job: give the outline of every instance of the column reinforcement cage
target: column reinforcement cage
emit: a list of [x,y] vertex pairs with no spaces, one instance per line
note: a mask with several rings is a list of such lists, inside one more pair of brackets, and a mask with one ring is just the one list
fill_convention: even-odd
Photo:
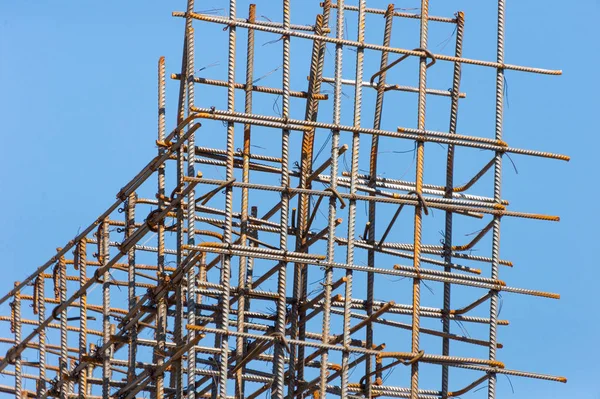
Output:
[[[385,9],[367,8],[367,0],[322,2],[310,25],[292,24],[291,0],[267,4],[282,15],[277,22],[257,17],[257,7],[251,4],[246,18],[230,0],[228,17],[195,10],[193,0],[188,0],[186,11],[172,13],[186,21],[181,71],[170,76],[179,86],[176,128],[166,132],[165,57],[158,63],[158,154],[117,193],[117,200],[91,224],[0,300],[11,304],[11,314],[0,316],[12,334],[0,339],[7,352],[0,360],[0,372],[7,377],[0,391],[21,398],[141,398],[148,394],[157,398],[321,398],[328,394],[348,398],[392,397],[434,399],[460,396],[487,383],[488,398],[495,398],[497,374],[565,382],[564,377],[508,369],[497,355],[497,329],[509,323],[499,318],[500,292],[558,299],[558,294],[510,286],[500,279],[500,269],[513,263],[500,257],[500,224],[503,217],[558,221],[558,217],[511,210],[501,194],[503,156],[517,154],[568,161],[568,156],[513,147],[502,138],[506,70],[559,76],[562,72],[504,63],[504,0],[498,0],[496,61],[484,61],[463,57],[464,12],[448,17],[429,16],[429,0],[421,0],[420,13],[409,13],[390,5]],[[466,64],[496,70],[494,138],[465,134],[457,128],[462,70]],[[225,78],[203,77],[196,61],[212,62],[193,50],[218,31],[227,37]],[[405,180],[393,161],[381,161],[381,150],[397,143],[414,143],[414,178]],[[448,131],[429,130],[426,125],[427,98],[443,97],[450,114]],[[427,45],[430,24],[452,25],[453,55],[437,54]],[[419,24],[418,48],[396,48],[392,30],[399,20]],[[428,157],[428,164],[443,166],[443,180],[435,184],[425,183],[425,148],[432,142],[445,149],[443,156]],[[402,126],[395,102],[383,101],[393,95],[415,99],[416,127]],[[460,149],[463,160],[484,159],[462,186],[455,181],[455,159]],[[427,87],[427,77],[442,73],[447,64],[450,90]],[[467,243],[454,239],[453,228],[478,225],[479,232]],[[266,67],[258,53],[273,60],[281,56],[281,65],[263,76],[255,72],[255,66]],[[432,212],[444,215],[440,242],[436,244]],[[493,183],[493,196],[475,195],[472,186]],[[411,69],[419,72],[417,85],[405,85],[401,78]],[[492,249],[487,256],[470,252],[478,243]],[[292,61],[296,42],[306,65]],[[377,44],[367,30],[379,29],[383,37]],[[443,298],[427,295],[432,286],[443,290]],[[270,40],[255,48],[256,35]],[[471,337],[462,325],[470,325],[478,338]],[[350,76],[342,61],[354,66]],[[385,378],[394,369],[393,384]],[[346,25],[357,28],[350,35]]]

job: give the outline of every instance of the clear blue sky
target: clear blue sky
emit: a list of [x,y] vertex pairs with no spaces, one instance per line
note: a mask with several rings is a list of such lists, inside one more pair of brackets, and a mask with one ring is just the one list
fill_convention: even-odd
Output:
[[[0,254],[2,261],[1,293],[11,289],[13,281],[25,277],[111,204],[117,191],[155,154],[156,116],[156,67],[159,56],[167,56],[167,73],[179,71],[184,20],[170,17],[171,11],[184,11],[185,2],[139,1],[65,2],[0,2],[0,170],[2,222],[0,232]],[[506,346],[497,355],[511,368],[568,376],[568,385],[512,377],[513,395],[508,380],[499,376],[499,398],[600,398],[598,294],[599,219],[595,202],[600,194],[598,156],[600,141],[598,132],[599,92],[598,0],[558,1],[508,0],[507,17],[506,63],[564,70],[564,75],[556,78],[507,71],[508,91],[504,132],[506,141],[513,146],[564,153],[573,157],[569,163],[513,155],[518,175],[506,159],[504,197],[511,201],[511,209],[561,215],[560,224],[508,219],[503,223],[501,255],[516,262],[513,270],[501,269],[501,276],[510,285],[562,293],[561,301],[505,295],[501,317],[511,320],[511,326],[500,330],[499,340]],[[466,11],[465,57],[495,60],[495,1],[432,1],[431,14],[450,15],[461,9]],[[469,96],[461,102],[459,132],[492,137],[494,71],[465,66],[463,89]],[[223,46],[226,34],[219,29],[197,41],[197,68],[216,62],[226,66]],[[431,99],[427,123],[432,129],[447,130],[447,101]],[[382,156],[383,167],[395,178],[411,167],[412,154]],[[293,0],[293,23],[312,24],[316,0]],[[398,21],[398,47],[417,48],[417,23]],[[403,120],[395,125],[414,126],[415,96],[397,99]],[[429,46],[434,52],[451,53],[453,45],[439,45],[453,32],[432,27]],[[280,21],[279,1],[258,1],[258,14]],[[463,158],[461,180],[486,160],[476,151],[471,159]],[[257,75],[265,74],[279,65],[279,58],[257,57]],[[169,79],[167,113],[172,128],[177,84]],[[446,65],[444,74],[430,79],[429,86],[445,90],[451,85]],[[227,7],[225,0],[197,1],[197,11]],[[353,78],[354,52],[345,51],[344,78]],[[291,81],[295,90],[305,90],[304,67]],[[426,156],[439,158],[443,165],[443,149],[428,144]],[[210,106],[213,98],[197,86],[198,104]],[[400,84],[415,83],[414,64],[410,75],[398,74]],[[279,74],[273,74],[262,82],[272,86],[279,85]],[[208,68],[203,76],[224,77],[218,68]],[[396,1],[398,7],[416,7],[419,1]],[[305,50],[304,44],[294,38],[291,52]],[[238,14],[246,16],[248,1],[239,1]],[[480,193],[490,195],[490,179],[483,181]],[[439,174],[426,174],[426,180],[440,185]],[[350,38],[354,36],[355,21],[348,20]],[[435,231],[427,237],[432,244],[440,240]],[[384,1],[368,1],[369,6],[385,7]],[[480,254],[488,254],[488,241],[480,246]],[[484,390],[463,397],[476,398],[485,396]],[[411,149],[410,143],[403,143],[393,150]],[[367,76],[375,71],[375,63],[367,65]],[[8,335],[8,325],[0,325],[2,335]],[[346,108],[344,120],[351,118],[351,108]],[[368,42],[380,42],[380,37],[367,38]],[[259,44],[271,39],[260,35]],[[242,82],[242,59],[238,76]],[[477,229],[469,225],[464,233]],[[223,105],[223,96],[214,104]],[[292,115],[302,112],[299,105]],[[400,162],[400,173],[393,169]]]

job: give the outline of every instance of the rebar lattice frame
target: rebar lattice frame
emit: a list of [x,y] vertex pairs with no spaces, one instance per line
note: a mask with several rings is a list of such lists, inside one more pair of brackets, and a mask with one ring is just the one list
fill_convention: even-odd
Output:
[[[367,8],[366,0],[358,0],[358,7],[324,0],[314,25],[292,25],[289,0],[283,0],[282,22],[257,21],[255,5],[250,6],[248,18],[239,18],[235,0],[230,0],[228,18],[194,12],[194,0],[188,0],[187,10],[172,15],[185,18],[185,38],[181,72],[171,76],[180,82],[177,128],[166,134],[165,59],[158,61],[158,154],[117,195],[117,201],[49,260],[2,298],[1,303],[11,300],[11,314],[0,318],[9,324],[14,337],[0,339],[10,347],[0,362],[1,373],[14,379],[14,386],[2,385],[0,391],[20,397],[101,398],[134,398],[149,393],[156,398],[255,398],[269,394],[276,399],[312,396],[444,398],[459,396],[488,381],[488,398],[496,397],[496,374],[565,382],[566,378],[507,369],[497,358],[497,327],[508,323],[498,319],[499,292],[558,298],[556,294],[507,286],[499,277],[499,266],[512,264],[499,256],[501,218],[512,217],[557,221],[557,217],[510,211],[501,195],[502,159],[506,152],[568,161],[566,156],[512,147],[502,140],[504,70],[559,75],[557,71],[511,65],[504,63],[504,0],[498,0],[497,57],[495,63],[463,58],[464,13],[449,18],[429,16],[427,0],[422,0],[420,14],[400,13],[391,4],[385,10]],[[457,133],[462,64],[472,64],[497,70],[494,139]],[[227,81],[196,77],[194,24],[222,24],[229,33]],[[379,142],[382,136],[416,143],[416,173],[413,181],[384,178],[378,164]],[[278,88],[254,85],[254,33],[270,32],[282,47],[282,82]],[[393,89],[418,95],[417,128],[382,129],[384,96]],[[492,160],[466,184],[457,187],[453,178],[455,149],[461,146],[486,150]],[[293,92],[290,81],[291,39],[312,41],[307,90]],[[425,143],[438,143],[448,148],[445,185],[424,184]],[[388,275],[412,279],[412,302],[397,303],[396,292],[386,292],[387,301],[375,301],[375,277]],[[409,18],[420,20],[420,45],[414,50],[390,47],[394,19]],[[450,122],[448,132],[426,130],[426,99],[433,94],[450,98]],[[428,24],[445,23],[456,25],[454,56],[435,54],[428,50]],[[403,86],[385,79],[388,71],[409,56],[419,60],[418,87]],[[422,243],[422,220],[434,209],[445,212],[444,237],[441,246]],[[227,89],[227,109],[196,106],[193,92],[198,83]],[[452,235],[454,218],[491,219],[471,242],[457,246]],[[414,211],[414,239],[408,243],[395,242],[391,231],[402,209]],[[200,120],[220,120],[226,129],[212,122],[226,137],[226,148],[203,148]],[[251,146],[253,129],[268,129],[274,137],[281,137],[280,152],[260,155]],[[434,63],[453,63],[452,87],[446,91],[426,87]],[[266,115],[253,111],[254,92],[281,96],[281,116]],[[365,42],[366,14],[383,14],[385,27],[382,45]],[[430,281],[443,284],[443,304],[438,308],[421,306],[420,287]],[[450,332],[452,321],[489,325],[489,338],[477,339]],[[236,82],[237,30],[247,29],[245,83]],[[468,306],[453,309],[450,289],[454,286],[477,288],[481,291]],[[365,88],[377,91],[372,128],[361,121],[362,95]],[[327,161],[314,163],[315,136],[319,131],[331,134],[331,152]],[[342,85],[354,86],[353,125],[342,125]],[[469,194],[470,187],[493,168],[493,198]],[[387,369],[403,365],[409,370],[407,384],[386,385],[383,376]],[[379,53],[381,69],[367,82],[364,70],[365,49]],[[343,47],[356,49],[354,79],[342,79]],[[418,379],[422,365],[434,365],[441,371],[440,385],[428,386]],[[384,343],[376,333],[384,328],[388,331],[410,330],[411,342]],[[489,349],[487,358],[452,356],[451,342],[462,342],[461,353],[477,347]],[[473,255],[468,251],[491,231],[491,257]],[[472,383],[457,387],[449,378],[449,369],[468,369]],[[270,192],[278,196],[261,218],[251,196],[264,197]],[[293,119],[290,114],[291,97],[305,99],[305,119]],[[327,204],[327,227],[315,231],[312,226],[322,203]],[[357,41],[344,38],[345,18],[357,18]],[[212,165],[224,171],[224,179],[203,177],[198,165]],[[356,223],[358,206],[368,207],[368,220],[363,231]],[[333,114],[326,122],[318,110],[323,101],[333,101]],[[420,336],[440,337],[440,347],[422,347]],[[489,277],[482,276],[480,270],[457,262],[491,264]],[[234,148],[235,125],[243,126],[243,148]],[[370,151],[368,167],[359,163],[359,142]],[[366,297],[359,299],[353,289],[354,280],[365,281]],[[421,327],[423,318],[440,319],[441,330]],[[290,135],[302,134],[302,150],[290,149]],[[398,207],[391,219],[377,210],[383,203]],[[349,151],[350,170],[340,173],[339,157]],[[235,111],[236,90],[244,91],[244,112]],[[334,58],[334,77],[323,76],[327,56]],[[314,292],[308,291],[309,276],[322,278],[322,286]],[[487,317],[468,315],[489,301]],[[355,263],[357,251],[368,254],[366,266]],[[388,264],[388,258],[410,259],[412,265]],[[275,312],[264,312],[256,303],[271,302]],[[351,144],[340,145],[341,133],[351,133]],[[151,264],[140,264],[139,259],[150,254],[157,257]],[[333,96],[323,93],[322,83],[333,85]],[[272,277],[277,279],[273,289],[262,289]],[[35,388],[24,389],[24,381],[35,381]],[[142,198],[141,192],[157,193],[154,198]],[[78,316],[68,317],[71,307],[79,309]],[[335,52],[326,52],[327,43],[335,44]],[[156,246],[146,246],[148,237],[156,240]],[[345,247],[345,261],[340,262],[340,249]],[[312,186],[323,182],[323,190]]]

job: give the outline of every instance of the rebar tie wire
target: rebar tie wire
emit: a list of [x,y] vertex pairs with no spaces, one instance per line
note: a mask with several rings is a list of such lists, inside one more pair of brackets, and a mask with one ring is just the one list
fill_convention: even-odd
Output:
[[[374,84],[375,79],[385,73],[392,68],[411,56],[409,53],[400,57],[377,72],[370,78],[370,87],[377,89],[380,83],[379,81],[377,85]],[[426,68],[430,68],[432,66],[436,63],[436,58],[434,54],[426,49],[420,48],[416,48],[412,51],[420,51],[425,53],[427,57],[432,59],[426,66]]]
[[382,372],[397,365],[401,364],[405,366],[410,366],[418,361],[424,356],[425,352],[424,350],[420,350],[417,355],[412,358],[408,360],[403,360],[405,359],[398,358],[393,362],[389,364],[364,375],[359,382],[359,386],[364,390],[366,389],[366,380],[371,376]]

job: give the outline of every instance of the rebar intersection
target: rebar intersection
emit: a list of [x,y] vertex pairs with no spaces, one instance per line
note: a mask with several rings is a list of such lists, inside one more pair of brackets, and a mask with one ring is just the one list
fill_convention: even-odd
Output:
[[[14,336],[0,339],[9,348],[0,362],[0,372],[12,378],[14,385],[0,385],[0,391],[19,397],[102,398],[256,398],[266,396],[296,398],[311,396],[437,398],[458,397],[487,383],[488,398],[495,398],[497,374],[566,382],[563,377],[507,369],[497,357],[497,328],[509,323],[499,318],[500,292],[556,298],[557,294],[509,286],[499,276],[500,267],[513,265],[500,257],[500,227],[503,216],[558,222],[558,217],[509,210],[501,192],[503,155],[512,153],[568,161],[564,155],[512,147],[503,140],[504,70],[554,75],[561,72],[504,63],[504,0],[498,0],[497,59],[493,62],[462,57],[465,15],[459,11],[452,18],[429,16],[429,0],[422,0],[419,15],[396,10],[392,4],[385,9],[368,8],[365,0],[353,5],[324,1],[313,25],[292,25],[290,0],[282,0],[281,23],[257,19],[255,4],[250,6],[247,19],[239,16],[235,0],[229,0],[229,17],[194,11],[194,0],[188,0],[186,11],[172,14],[185,19],[185,38],[181,72],[170,76],[180,84],[176,129],[166,132],[165,58],[159,60],[157,156],[120,190],[115,203],[0,301],[11,301],[11,315],[0,316]],[[457,130],[462,66],[466,64],[496,69],[495,124],[494,138],[466,135]],[[200,41],[195,33],[221,24],[228,36],[226,80],[199,76],[194,48]],[[281,49],[281,83],[275,87],[257,85],[255,35],[269,35]],[[387,140],[415,143],[414,179],[402,180],[397,170],[378,158]],[[417,97],[416,128],[394,125],[394,104],[385,105],[391,117],[383,112],[385,96],[397,91]],[[456,150],[484,149],[490,161],[461,186],[454,179]],[[446,149],[445,180],[437,185],[425,183],[425,143],[437,143]],[[455,55],[434,54],[428,47],[428,24],[454,24]],[[410,18],[420,21],[419,48],[405,49],[391,46],[395,22]],[[307,87],[292,88],[292,41],[309,41]],[[427,97],[446,96],[450,115],[448,131],[429,130],[426,125]],[[450,90],[428,88],[426,79],[443,62],[453,66]],[[423,242],[432,212],[444,213],[443,238],[439,244]],[[381,45],[366,41],[368,14],[381,14],[384,24]],[[410,67],[409,60],[418,61],[418,86],[405,86],[390,71]],[[482,229],[466,244],[453,239],[453,226],[474,222]],[[210,95],[196,102],[195,89],[226,93],[226,107],[212,106]],[[443,301],[435,306],[423,306],[428,284],[443,287]],[[493,196],[474,195],[472,189],[486,174],[493,175]],[[365,51],[379,56],[380,70],[365,72]],[[491,245],[491,256],[473,255],[469,250],[482,241]],[[474,338],[455,328],[463,322],[487,333]],[[280,98],[279,112],[264,113],[266,98]],[[356,41],[347,37],[345,26],[350,19],[357,21]],[[344,86],[353,90],[352,109],[343,107]],[[343,60],[355,63],[354,77],[343,74]],[[271,143],[267,148],[253,145],[267,134]],[[239,45],[243,45],[246,65],[239,65]],[[209,134],[226,144],[213,149]],[[236,81],[238,69],[245,71],[245,82]],[[367,91],[377,92],[372,105],[362,103],[371,100]],[[333,62],[333,76],[328,76],[327,61]],[[325,160],[319,156],[324,148],[331,150]],[[396,369],[392,384],[385,377]],[[353,48],[351,61],[343,49]],[[321,150],[315,147],[328,135]],[[295,116],[301,103],[303,116]],[[342,116],[352,114],[351,124]]]

